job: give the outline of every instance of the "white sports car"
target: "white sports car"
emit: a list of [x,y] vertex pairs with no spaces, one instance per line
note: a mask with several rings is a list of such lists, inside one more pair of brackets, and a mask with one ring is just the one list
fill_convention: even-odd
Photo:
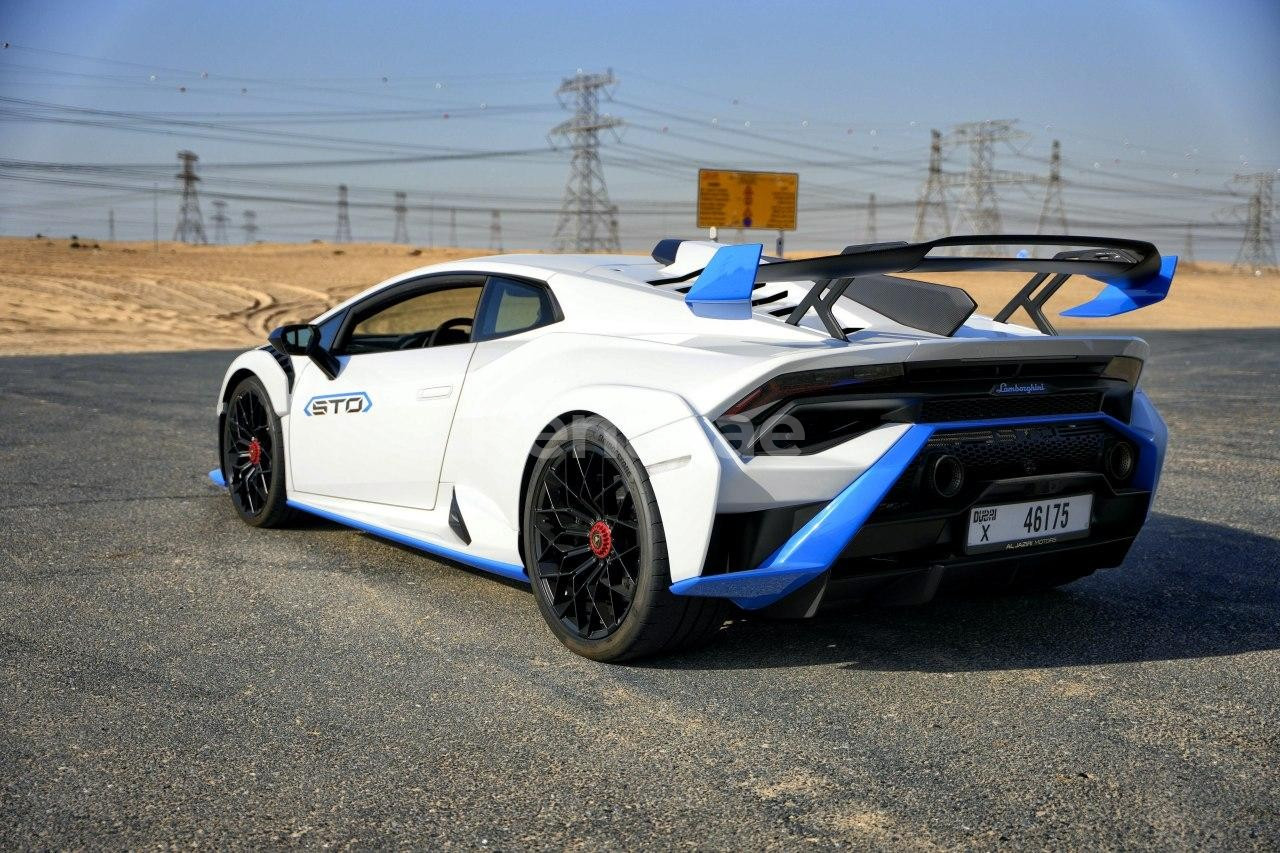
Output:
[[[416,269],[375,286],[306,324],[284,326],[229,365],[217,401],[220,465],[210,475],[250,526],[277,527],[301,510],[530,585],[546,622],[566,647],[594,659],[619,660],[665,651],[706,637],[724,622],[727,605],[784,615],[811,616],[825,596],[925,601],[942,586],[975,581],[1026,589],[1053,586],[1120,564],[1147,516],[1162,465],[1167,428],[1137,383],[1149,347],[1134,337],[1057,336],[1042,307],[1073,273],[1103,281],[1101,293],[1065,314],[1108,317],[1164,298],[1177,262],[1148,243],[1110,238],[1009,235],[851,246],[839,254],[802,260],[762,259],[760,246],[666,239],[644,256],[514,255],[479,258]],[[892,274],[976,269],[1026,271],[1033,276],[1003,310],[986,318],[965,291]],[[955,256],[966,247],[1066,247],[1051,258]],[[1007,322],[1023,308],[1037,329]]]

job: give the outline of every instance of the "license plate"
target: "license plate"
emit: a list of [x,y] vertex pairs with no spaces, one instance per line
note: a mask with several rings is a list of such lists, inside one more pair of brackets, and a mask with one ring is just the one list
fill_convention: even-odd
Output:
[[966,551],[970,553],[999,550],[1012,551],[1047,545],[1088,536],[1093,495],[1083,494],[1027,502],[976,507],[970,511]]

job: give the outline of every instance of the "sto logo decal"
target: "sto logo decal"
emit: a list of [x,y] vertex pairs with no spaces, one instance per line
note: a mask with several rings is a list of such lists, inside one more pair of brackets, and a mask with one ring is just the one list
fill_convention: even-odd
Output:
[[312,397],[305,405],[304,410],[305,416],[325,416],[351,414],[357,414],[369,411],[372,407],[371,397],[365,392],[359,391]]

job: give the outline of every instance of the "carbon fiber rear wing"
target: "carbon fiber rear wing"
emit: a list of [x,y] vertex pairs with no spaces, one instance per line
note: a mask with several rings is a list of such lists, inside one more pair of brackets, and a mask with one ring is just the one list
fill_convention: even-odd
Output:
[[[1004,323],[1020,307],[1044,334],[1057,334],[1044,313],[1044,306],[1072,275],[1083,275],[1102,282],[1106,287],[1090,301],[1062,312],[1063,316],[1110,317],[1156,303],[1166,296],[1177,265],[1176,255],[1163,259],[1153,244],[1138,240],[1064,235],[993,235],[989,236],[953,236],[922,243],[885,243],[849,246],[839,254],[798,260],[759,263],[760,246],[727,246],[718,250],[685,296],[690,303],[726,303],[748,299],[755,283],[813,281],[814,285],[785,320],[795,326],[812,309],[833,337],[847,339],[831,309],[845,295],[898,322],[939,335],[951,336],[977,308],[971,297],[959,288],[887,276],[896,273],[972,271],[1023,271],[1033,275],[993,319]],[[1042,260],[1021,254],[1013,257],[972,257],[930,254],[936,250],[980,246],[1044,246],[1079,247]]]

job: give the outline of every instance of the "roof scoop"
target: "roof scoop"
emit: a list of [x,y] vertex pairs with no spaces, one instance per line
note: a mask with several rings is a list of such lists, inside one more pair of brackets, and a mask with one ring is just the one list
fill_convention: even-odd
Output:
[[720,319],[745,319],[750,317],[752,308],[751,299],[763,248],[763,244],[742,244],[729,246],[720,246],[692,284],[685,296],[685,301],[696,315]]
[[674,279],[699,272],[708,264],[719,249],[725,247],[721,242],[700,240],[684,240],[676,238],[670,238],[659,241],[651,254],[655,261],[665,266],[660,272],[661,279]]

